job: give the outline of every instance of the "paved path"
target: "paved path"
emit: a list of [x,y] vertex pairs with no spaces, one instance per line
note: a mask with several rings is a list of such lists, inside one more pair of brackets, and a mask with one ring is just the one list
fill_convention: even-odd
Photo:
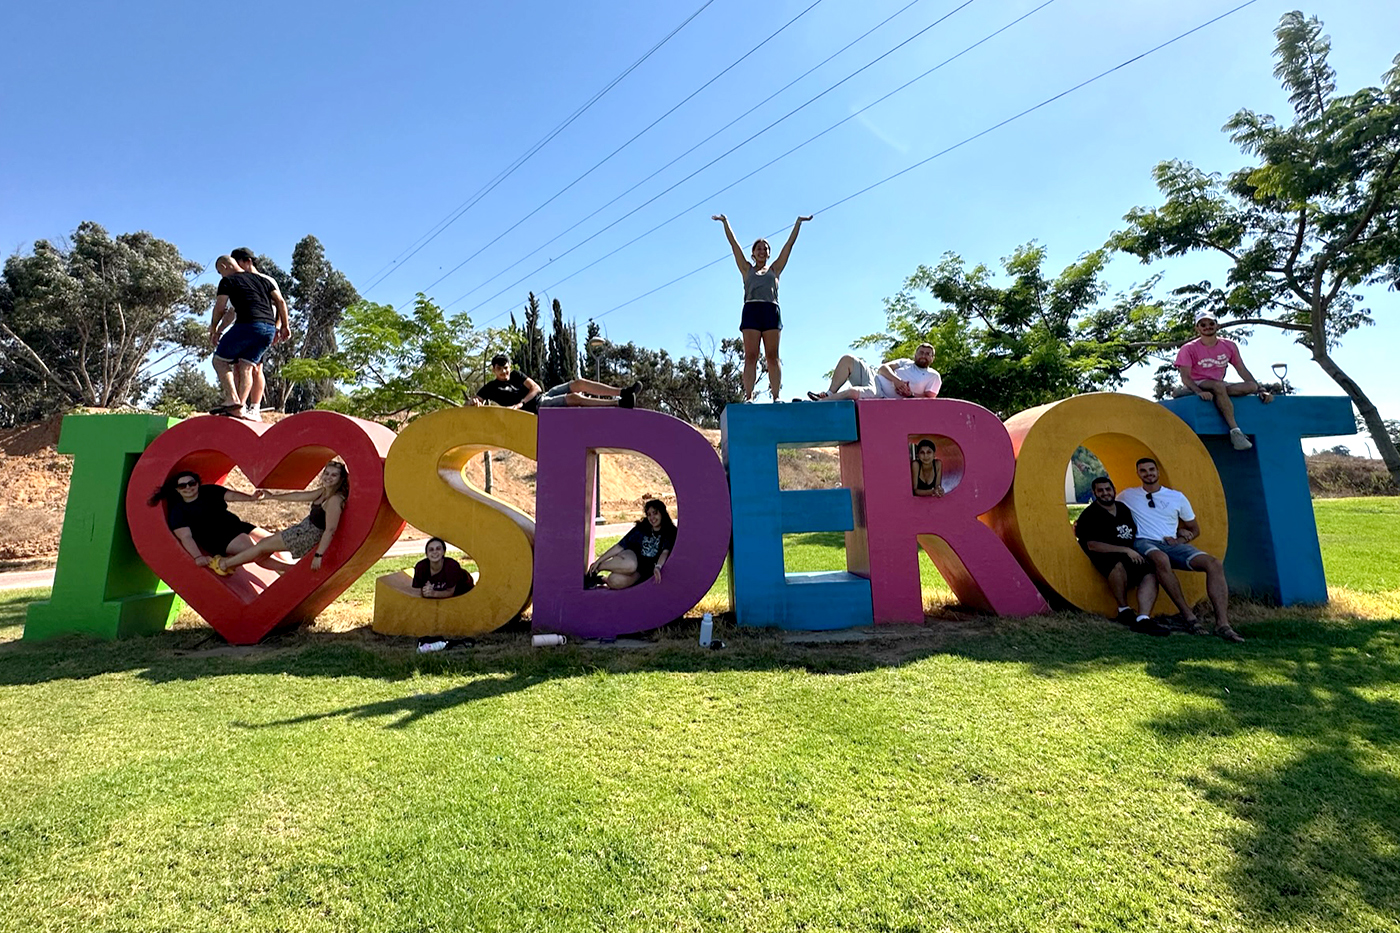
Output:
[[[53,567],[40,570],[0,573],[0,591],[16,589],[52,587],[54,575]],[[421,554],[426,538],[399,539],[385,553],[385,557]],[[600,537],[622,536],[632,527],[632,522],[598,526],[596,534]]]

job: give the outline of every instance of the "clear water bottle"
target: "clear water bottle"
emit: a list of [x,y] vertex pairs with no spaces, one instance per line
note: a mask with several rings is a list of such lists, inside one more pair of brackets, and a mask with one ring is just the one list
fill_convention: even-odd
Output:
[[567,644],[567,637],[559,634],[537,634],[532,637],[532,647],[539,647],[561,646]]
[[713,620],[711,612],[704,612],[702,619],[699,634],[699,645],[703,647],[708,647],[711,645],[713,636]]

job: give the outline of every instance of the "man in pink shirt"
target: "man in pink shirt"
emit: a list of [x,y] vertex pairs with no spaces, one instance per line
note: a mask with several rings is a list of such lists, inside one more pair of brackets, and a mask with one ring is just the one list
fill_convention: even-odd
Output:
[[[1237,345],[1231,340],[1217,336],[1218,322],[1211,311],[1202,311],[1196,315],[1195,326],[1198,337],[1181,347],[1174,362],[1184,383],[1173,392],[1176,398],[1194,394],[1206,401],[1213,401],[1230,429],[1230,441],[1236,450],[1246,450],[1253,446],[1237,424],[1231,397],[1256,394],[1264,404],[1272,401],[1272,395],[1261,387],[1243,363]],[[1228,367],[1233,366],[1244,382],[1226,382]]]

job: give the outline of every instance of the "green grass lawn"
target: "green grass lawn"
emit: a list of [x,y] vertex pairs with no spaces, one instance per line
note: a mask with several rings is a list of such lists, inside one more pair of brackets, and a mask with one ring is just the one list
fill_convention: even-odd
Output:
[[[474,650],[417,656],[410,640],[317,631],[286,634],[253,649],[215,646],[199,628],[112,644],[70,639],[0,646],[0,930],[640,930],[1400,930],[1400,631],[1396,617],[1399,499],[1317,502],[1326,565],[1333,585],[1381,607],[1368,617],[1348,603],[1318,612],[1241,607],[1241,647],[1210,638],[1145,638],[1079,613],[1017,621],[979,618],[886,630],[854,643],[725,629],[726,651],[700,650],[690,628],[634,650],[584,646],[532,651],[521,634],[487,636]],[[789,571],[842,566],[828,535],[789,537]],[[16,636],[30,592],[0,594],[0,640]],[[373,592],[360,583],[344,599],[367,603]]]

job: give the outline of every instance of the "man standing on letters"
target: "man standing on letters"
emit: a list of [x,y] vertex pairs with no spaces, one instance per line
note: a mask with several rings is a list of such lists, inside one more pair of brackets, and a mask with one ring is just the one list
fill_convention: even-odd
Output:
[[[211,413],[240,416],[259,421],[260,416],[248,412],[253,380],[253,370],[260,364],[263,354],[281,334],[278,325],[287,322],[286,303],[273,280],[266,276],[240,268],[232,256],[220,256],[215,264],[221,275],[209,330],[211,343],[215,345],[213,365],[226,401]],[[260,393],[250,401],[260,406]]]

